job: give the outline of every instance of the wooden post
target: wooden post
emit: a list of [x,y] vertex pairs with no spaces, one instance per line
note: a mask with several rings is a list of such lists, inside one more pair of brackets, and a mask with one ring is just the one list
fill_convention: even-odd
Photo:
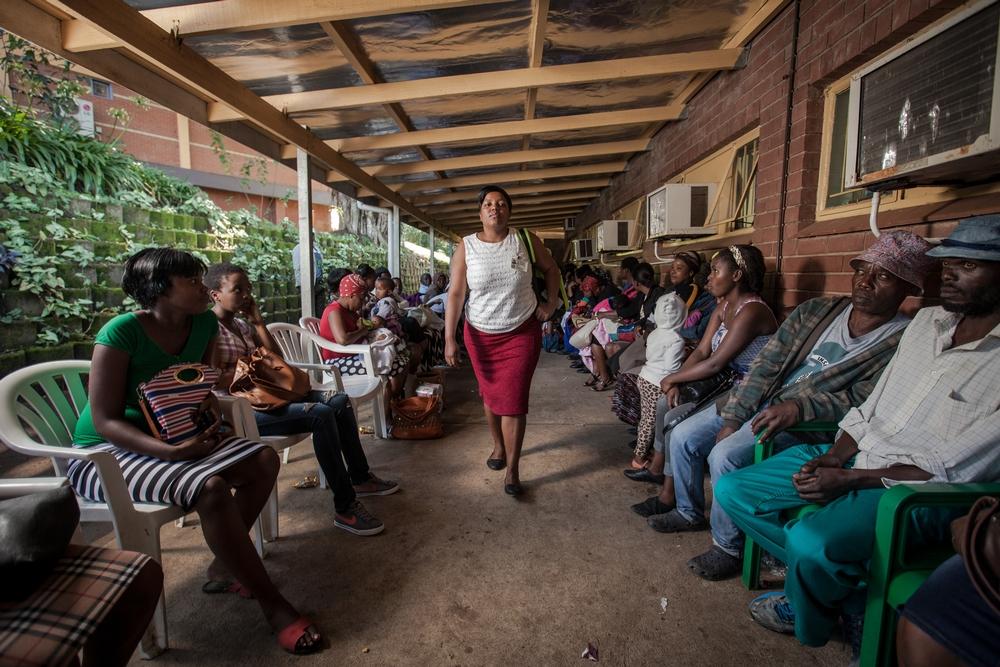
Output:
[[434,259],[435,239],[435,230],[432,226],[429,230],[429,247],[430,251],[429,260],[429,271],[433,279],[435,275]]

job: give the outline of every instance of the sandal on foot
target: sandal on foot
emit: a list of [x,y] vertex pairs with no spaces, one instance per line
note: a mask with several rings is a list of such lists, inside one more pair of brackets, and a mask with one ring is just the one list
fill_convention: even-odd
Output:
[[297,655],[306,655],[317,651],[322,648],[322,640],[318,639],[313,644],[300,646],[300,642],[307,636],[311,636],[307,629],[314,624],[307,617],[301,616],[299,618],[288,625],[278,632],[278,643],[285,651]]
[[594,391],[598,392],[602,392],[612,388],[614,384],[614,381],[610,379],[606,381],[601,379],[590,388]]
[[584,386],[591,387],[595,385],[599,380],[599,377],[595,376],[593,376],[586,382],[585,382]]
[[507,466],[504,458],[488,458],[486,462],[487,467],[494,471],[498,471],[503,469]]
[[731,578],[740,574],[742,570],[742,562],[740,558],[723,551],[720,547],[713,545],[710,550],[689,560],[686,565],[694,574],[709,581],[718,581]]
[[208,580],[201,588],[202,592],[212,595],[215,594],[235,594],[244,599],[253,599],[254,597],[250,591],[238,581],[214,580]]

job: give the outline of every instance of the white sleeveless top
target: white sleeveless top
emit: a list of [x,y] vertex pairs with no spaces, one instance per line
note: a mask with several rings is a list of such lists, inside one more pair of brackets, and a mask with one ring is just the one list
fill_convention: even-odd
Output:
[[537,306],[536,298],[532,286],[532,267],[528,253],[523,247],[515,230],[511,228],[505,239],[497,244],[480,241],[474,233],[463,238],[467,268],[466,272],[469,295],[466,311],[466,319],[474,328],[487,333],[502,333],[514,330],[532,316]]

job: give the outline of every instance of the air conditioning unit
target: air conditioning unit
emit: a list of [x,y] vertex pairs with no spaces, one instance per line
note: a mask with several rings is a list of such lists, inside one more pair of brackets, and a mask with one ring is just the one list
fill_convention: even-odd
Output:
[[716,184],[688,184],[667,184],[647,195],[647,238],[673,237],[678,238],[708,236],[716,233],[714,228],[704,226],[708,216],[710,207],[715,198]]
[[595,259],[594,246],[593,239],[586,238],[584,239],[577,239],[573,241],[574,256],[576,261],[590,261]]
[[631,249],[629,242],[630,229],[633,223],[631,220],[604,220],[599,223],[597,234],[597,243],[599,252],[625,250]]
[[576,227],[576,221],[575,217],[568,217],[564,219],[564,232],[571,232],[575,231]]
[[1000,4],[993,0],[973,4],[882,57],[851,78],[846,155],[845,186],[884,190],[921,185],[967,184],[995,179],[1000,172],[1000,58],[997,53],[1000,30]]

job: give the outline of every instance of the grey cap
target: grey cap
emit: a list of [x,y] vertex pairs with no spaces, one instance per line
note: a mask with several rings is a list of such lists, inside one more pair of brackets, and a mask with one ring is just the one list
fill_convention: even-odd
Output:
[[1000,215],[994,214],[972,217],[961,220],[951,234],[936,247],[927,252],[928,256],[940,258],[962,258],[995,262],[1000,262]]

